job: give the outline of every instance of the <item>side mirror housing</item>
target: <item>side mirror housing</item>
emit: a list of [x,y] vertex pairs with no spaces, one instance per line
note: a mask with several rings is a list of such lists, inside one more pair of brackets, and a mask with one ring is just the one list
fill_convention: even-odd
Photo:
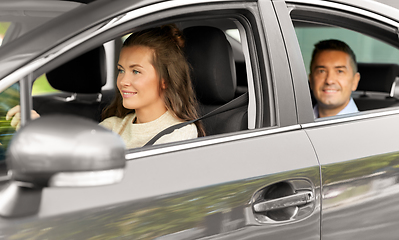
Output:
[[[10,182],[0,191],[0,216],[9,217],[28,215],[36,213],[40,205],[41,189],[45,187],[78,187],[97,186],[116,183],[122,179],[125,165],[125,145],[120,136],[106,129],[92,121],[75,116],[59,115],[44,116],[30,122],[16,133],[7,149],[6,160],[11,178]],[[30,204],[22,204],[28,197]]]

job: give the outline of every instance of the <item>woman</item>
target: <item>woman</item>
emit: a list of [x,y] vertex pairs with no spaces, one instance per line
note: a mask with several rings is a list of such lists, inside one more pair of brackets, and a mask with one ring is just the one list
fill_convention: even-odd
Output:
[[[156,28],[135,32],[126,39],[121,50],[118,65],[118,72],[116,94],[111,104],[104,110],[101,125],[119,134],[125,142],[127,148],[141,147],[159,132],[173,125],[198,118],[197,109],[197,104],[190,77],[190,69],[183,53],[184,41],[180,32],[174,25],[165,25]],[[190,124],[161,137],[154,143],[157,144],[190,139],[206,135],[202,126],[198,121],[194,124]],[[7,115],[8,119],[14,116],[12,125],[19,126],[19,115],[19,105],[17,109],[11,109]],[[37,113],[33,111],[32,116],[38,117]]]
[[[178,29],[173,25],[165,25],[160,27],[136,32],[129,36],[124,43],[120,53],[118,65],[117,90],[116,96],[111,104],[103,113],[104,120],[99,124],[108,128],[121,135],[128,148],[141,147],[159,132],[168,127],[182,122],[197,119],[197,104],[190,77],[190,69],[182,50],[184,42]],[[164,136],[157,140],[155,144],[170,142],[194,138],[205,135],[201,124],[197,122],[196,124],[191,124],[176,130],[172,133]]]

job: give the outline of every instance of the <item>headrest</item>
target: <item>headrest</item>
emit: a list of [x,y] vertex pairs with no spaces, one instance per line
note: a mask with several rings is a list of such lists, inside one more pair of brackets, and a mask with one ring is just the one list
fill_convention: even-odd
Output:
[[48,81],[52,87],[58,90],[75,93],[100,93],[102,86],[104,86],[106,82],[106,72],[105,51],[103,46],[101,46],[83,54],[80,56],[54,69],[46,74]]
[[365,91],[384,92],[391,93],[392,87],[395,80],[398,75],[399,77],[399,65],[395,64],[381,63],[358,63],[358,71],[361,75],[359,83],[357,90],[360,91]]
[[199,101],[203,104],[222,104],[228,102],[234,98],[237,84],[236,81],[235,65],[231,47],[225,35],[220,29],[207,26],[197,26],[184,29],[183,33],[186,39],[185,46],[185,50],[187,58],[193,69],[193,84]]

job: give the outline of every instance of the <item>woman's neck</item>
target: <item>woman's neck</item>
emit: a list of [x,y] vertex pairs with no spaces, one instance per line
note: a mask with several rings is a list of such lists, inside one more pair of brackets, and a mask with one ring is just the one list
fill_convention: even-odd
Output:
[[157,119],[163,115],[167,110],[167,108],[165,107],[154,110],[137,110],[135,111],[136,115],[135,123],[145,123],[153,121]]

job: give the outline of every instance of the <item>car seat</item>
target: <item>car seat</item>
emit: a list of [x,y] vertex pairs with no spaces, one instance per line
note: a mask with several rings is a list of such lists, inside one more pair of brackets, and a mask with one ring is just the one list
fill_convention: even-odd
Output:
[[52,87],[63,92],[49,95],[37,96],[33,97],[33,108],[41,115],[51,114],[56,113],[77,115],[91,119],[98,122],[101,120],[101,111],[106,104],[102,99],[101,88],[106,84],[106,72],[105,51],[103,45],[79,56],[56,68],[46,74],[48,81]]
[[[237,87],[235,65],[231,47],[224,33],[218,28],[207,26],[197,26],[184,29],[183,33],[185,37],[185,50],[188,62],[192,65],[192,79],[195,92],[200,105],[200,113],[203,115],[229,102],[234,99]],[[247,105],[217,115],[203,120],[204,127],[207,135],[211,135],[238,131],[248,129]]]
[[[382,108],[389,107],[398,104],[398,98],[399,98],[397,90],[395,94],[395,87],[397,78],[399,75],[399,65],[395,64],[383,63],[358,63],[358,71],[361,76],[357,90],[363,93],[359,97],[354,99],[360,111]],[[377,95],[372,93],[384,93]]]

